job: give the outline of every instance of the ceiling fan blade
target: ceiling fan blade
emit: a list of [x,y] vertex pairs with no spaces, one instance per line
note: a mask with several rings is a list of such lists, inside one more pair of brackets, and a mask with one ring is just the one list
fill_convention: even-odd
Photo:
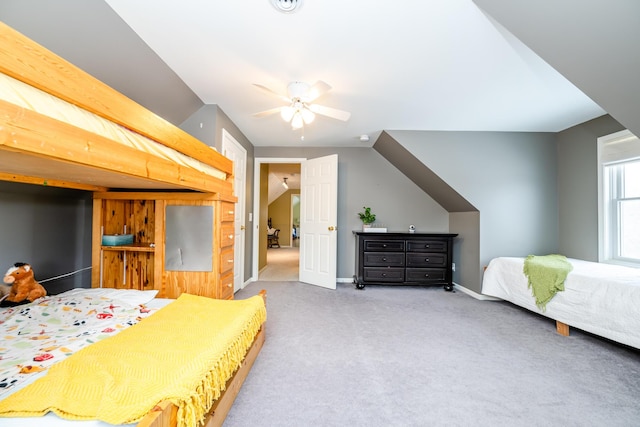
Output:
[[280,113],[283,107],[277,107],[271,109],[260,112],[253,114],[254,117],[260,118],[268,116],[276,113]]
[[328,92],[332,87],[324,81],[318,80],[314,85],[310,87],[305,98],[305,102],[311,102],[316,99]]
[[273,96],[286,102],[291,102],[291,100],[285,96],[277,93],[270,89],[262,85],[258,84],[252,84],[260,90],[267,94],[271,96]]
[[315,104],[308,105],[308,107],[312,112],[332,118],[343,121],[349,120],[351,113],[349,112]]

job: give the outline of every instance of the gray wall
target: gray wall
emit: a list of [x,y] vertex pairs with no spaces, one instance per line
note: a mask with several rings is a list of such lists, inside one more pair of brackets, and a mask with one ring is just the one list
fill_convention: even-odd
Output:
[[[521,256],[552,253],[558,250],[558,216],[556,182],[556,155],[555,134],[548,133],[395,131],[387,132],[480,211],[480,267],[486,266],[492,258],[500,256]],[[479,282],[459,283],[479,293]]]
[[[295,149],[278,147],[255,147],[255,156],[259,158],[314,158],[334,154],[338,154],[338,221],[337,276],[341,279],[351,279],[355,268],[355,242],[352,231],[363,228],[357,214],[365,206],[371,207],[377,218],[376,223],[385,226],[391,231],[407,231],[410,224],[414,224],[419,232],[448,232],[449,226],[447,212],[397,169],[372,148],[350,148],[312,147]],[[265,218],[261,223],[267,223]]]
[[622,125],[608,115],[598,118],[563,131],[557,135],[558,167],[559,242],[559,252],[569,257],[594,261],[598,261],[598,235],[597,138],[625,129]]
[[[513,134],[461,132],[394,132],[394,137],[480,210],[480,266],[466,262],[456,270],[462,274],[469,268],[480,268],[495,256],[560,251],[572,256],[590,259],[597,257],[596,170],[588,165],[595,162],[595,137],[622,129],[612,118],[605,118],[571,128],[557,134],[557,149],[552,134]],[[640,135],[640,55],[636,56],[640,2],[618,0],[611,2],[554,1],[473,0],[481,7],[633,132]],[[209,115],[214,110],[199,110],[203,104],[188,88],[103,1],[69,0],[3,0],[0,4],[0,16],[2,20],[175,124]],[[359,226],[355,213],[365,204],[372,206],[389,228],[403,230],[410,222],[427,231],[449,231],[449,225],[464,229],[476,218],[450,217],[432,200],[371,149],[354,156],[340,150],[292,150],[263,148],[258,157],[312,157],[337,152],[341,156],[339,206],[340,228],[350,230]],[[218,108],[210,123],[216,148],[220,148],[220,129],[225,126],[249,151],[253,146]],[[340,233],[338,276],[349,277],[353,269],[351,239]],[[249,154],[247,169],[247,214],[253,205],[253,156]],[[12,242],[0,244],[0,254],[11,259],[3,261],[11,265],[17,248]],[[249,276],[253,227],[248,226],[245,277]],[[0,219],[6,220],[5,207],[11,206],[4,197],[0,202]],[[476,290],[476,284],[456,274],[455,280]],[[32,207],[23,201],[17,215],[24,209],[26,222]],[[75,247],[79,252],[68,257],[75,260],[84,250],[89,257],[90,248]],[[53,213],[60,210],[59,202],[51,200]],[[43,203],[38,197],[32,202]]]
[[[91,238],[92,206],[91,193],[82,191],[57,189],[56,188],[0,181],[0,270],[3,276],[7,269],[17,262],[25,262],[31,264],[34,270],[36,280],[42,280],[91,267]],[[51,295],[76,287],[91,287],[91,270],[89,269],[71,276],[42,283]]]
[[253,204],[254,148],[252,144],[222,110],[218,105],[204,105],[180,125],[182,129],[206,144],[210,146],[215,147],[218,152],[222,152],[222,133],[223,129],[230,133],[235,140],[247,150],[246,176],[245,187],[245,202],[246,206],[245,213],[245,264],[244,273],[245,281],[251,277],[251,267],[253,263],[253,250],[252,245],[254,228],[249,221],[249,217]]

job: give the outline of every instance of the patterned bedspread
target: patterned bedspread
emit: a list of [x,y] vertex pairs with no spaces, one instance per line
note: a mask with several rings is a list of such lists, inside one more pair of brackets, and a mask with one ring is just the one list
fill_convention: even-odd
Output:
[[40,372],[44,371],[57,362],[86,346],[113,335],[147,317],[155,311],[142,304],[131,304],[131,300],[111,298],[108,293],[93,293],[88,289],[72,291],[56,296],[43,297],[29,304],[0,310],[0,395],[1,399],[20,384],[31,380]]

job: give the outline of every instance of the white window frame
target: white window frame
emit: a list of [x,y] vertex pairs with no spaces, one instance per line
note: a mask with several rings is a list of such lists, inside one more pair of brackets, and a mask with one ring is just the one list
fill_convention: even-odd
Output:
[[620,228],[618,202],[620,200],[619,193],[622,189],[622,175],[619,170],[607,167],[618,165],[632,161],[638,161],[640,157],[640,140],[629,131],[627,130],[598,138],[598,209],[599,261],[602,262],[640,267],[640,259],[628,258],[620,256]]

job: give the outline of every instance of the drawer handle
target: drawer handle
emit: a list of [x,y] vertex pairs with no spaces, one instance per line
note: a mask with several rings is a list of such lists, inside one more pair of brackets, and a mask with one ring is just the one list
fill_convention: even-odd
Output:
[[381,245],[385,248],[388,246],[385,244]]
[[386,273],[382,273],[382,276],[385,277],[386,277]]
[[228,238],[232,240],[234,237],[234,236],[235,235],[231,234],[227,236],[229,237]]
[[227,262],[232,264],[234,261],[232,260],[227,260]]
[[429,262],[429,258],[425,258],[425,262]]
[[234,211],[233,210],[229,210],[228,213],[229,215],[233,215],[234,213]]
[[383,256],[382,261],[387,261],[387,259],[388,258],[384,257]]
[[232,283],[228,283],[230,284],[226,284],[228,285],[226,286],[230,288],[234,286],[233,285]]
[[428,278],[429,278],[429,274],[425,274],[425,277]]
[[431,245],[427,244],[426,243],[425,248],[430,248],[430,246]]

